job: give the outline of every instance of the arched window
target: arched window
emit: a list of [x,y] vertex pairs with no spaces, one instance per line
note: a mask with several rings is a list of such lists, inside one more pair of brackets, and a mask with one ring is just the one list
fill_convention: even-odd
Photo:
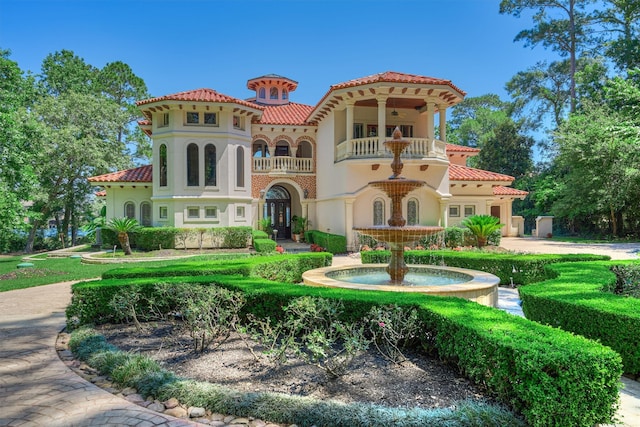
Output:
[[159,179],[159,183],[160,187],[167,187],[167,148],[165,144],[161,144],[159,151],[159,162],[160,168]]
[[289,144],[286,140],[281,140],[276,143],[275,154],[275,156],[288,156],[290,155]]
[[264,87],[263,87],[259,89],[258,96],[259,98],[264,99],[266,96],[266,92]]
[[236,174],[237,172],[236,181],[236,187],[245,187],[244,178],[244,151],[243,147],[237,147],[236,154]]
[[187,146],[187,186],[199,186],[199,163],[198,146],[194,143],[192,143]]
[[140,206],[140,221],[141,225],[146,227],[150,227],[152,222],[151,219],[151,204],[148,202],[142,202]]
[[278,99],[278,89],[276,87],[272,87],[270,90],[270,99]]
[[288,98],[288,91],[285,89],[283,89],[282,92],[282,99],[285,100]]
[[407,204],[407,225],[413,226],[414,225],[418,225],[419,221],[419,208],[418,201],[414,198],[410,198]]
[[217,186],[217,173],[216,168],[217,164],[216,153],[216,147],[212,144],[207,144],[205,147],[205,186]]
[[135,204],[132,202],[126,202],[124,206],[124,215],[126,218],[135,219]]
[[299,158],[312,158],[313,156],[311,143],[309,141],[303,140],[298,145],[298,147],[296,153],[296,157]]
[[252,145],[253,153],[253,157],[270,157],[268,146],[266,142],[261,140],[257,140],[259,141],[255,141]]
[[385,205],[383,199],[376,199],[373,204],[373,226],[379,226],[384,225],[385,209]]

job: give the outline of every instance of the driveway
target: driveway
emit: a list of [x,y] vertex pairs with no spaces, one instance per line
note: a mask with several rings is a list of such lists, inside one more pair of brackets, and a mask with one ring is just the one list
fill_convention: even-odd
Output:
[[533,253],[570,254],[587,253],[592,254],[607,255],[614,259],[638,259],[638,253],[640,253],[640,243],[601,243],[603,244],[563,242],[550,239],[542,239],[527,237],[502,237],[500,246],[506,249],[515,251]]

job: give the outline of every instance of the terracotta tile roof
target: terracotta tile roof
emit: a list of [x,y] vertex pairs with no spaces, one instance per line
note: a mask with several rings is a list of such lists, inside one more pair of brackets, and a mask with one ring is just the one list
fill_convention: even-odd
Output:
[[516,178],[510,176],[489,171],[458,165],[453,163],[449,165],[449,179],[452,181],[512,181]]
[[106,193],[107,194],[105,190],[100,190],[102,191],[97,191],[95,194],[96,197],[106,197]]
[[310,125],[306,121],[306,119],[314,107],[308,105],[290,102],[289,104],[274,106],[264,106],[264,111],[262,116],[258,123],[268,124],[289,125]]
[[497,187],[493,187],[493,194],[497,196],[525,196],[529,194],[527,191],[525,191],[509,187],[501,186],[495,186]]
[[396,72],[390,71],[380,73],[364,77],[351,80],[345,82],[332,85],[330,91],[333,90],[364,85],[373,83],[382,82],[420,84],[447,85],[464,96],[466,93],[457,87],[449,80],[440,79],[431,77]]
[[479,153],[480,151],[481,150],[476,148],[447,143],[446,146],[446,151],[449,152],[460,152]]
[[89,182],[137,182],[152,183],[152,164],[139,167],[115,172],[92,177],[88,178]]
[[237,104],[254,109],[262,110],[262,107],[247,101],[243,100],[219,93],[214,90],[206,88],[196,89],[197,90],[186,91],[154,98],[143,100],[136,102],[136,105],[140,106],[161,101],[173,101],[196,102],[234,103]]

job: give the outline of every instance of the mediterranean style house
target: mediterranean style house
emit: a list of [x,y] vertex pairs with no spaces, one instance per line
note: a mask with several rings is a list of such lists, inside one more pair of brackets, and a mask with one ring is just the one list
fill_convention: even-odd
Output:
[[[466,217],[476,214],[489,214],[501,218],[504,235],[518,235],[521,218],[512,216],[512,203],[515,198],[524,198],[527,193],[509,187],[514,177],[466,166],[467,159],[478,154],[479,150],[446,143],[446,110],[463,100],[466,93],[447,80],[395,72],[385,72],[332,85],[316,105],[304,105],[289,100],[299,83],[286,77],[270,74],[249,80],[246,87],[256,94],[249,99],[239,99],[208,89],[197,89],[144,100],[137,102],[146,119],[138,123],[153,142],[152,164],[90,178],[91,185],[100,187],[106,200],[107,218],[128,216],[137,219],[146,226],[205,227],[246,225],[256,227],[261,218],[270,218],[279,238],[290,238],[293,216],[308,217],[310,228],[346,236],[349,249],[358,249],[352,228],[386,224],[390,211],[390,200],[384,193],[367,185],[370,181],[386,179],[390,174],[391,155],[383,144],[397,126],[411,144],[403,155],[404,177],[426,181],[427,185],[410,193],[403,202],[403,213],[408,225],[457,225]],[[437,115],[439,135],[435,137]]]

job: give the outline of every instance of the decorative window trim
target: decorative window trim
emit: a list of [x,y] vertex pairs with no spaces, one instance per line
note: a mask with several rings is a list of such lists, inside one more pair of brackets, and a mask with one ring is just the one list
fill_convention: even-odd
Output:
[[159,206],[158,209],[158,216],[159,220],[164,221],[168,220],[168,206]]
[[196,219],[200,219],[200,207],[198,206],[187,206],[186,209],[186,218],[190,220]]
[[204,207],[205,217],[207,219],[217,219],[218,217],[218,207],[216,206],[206,206]]
[[245,206],[236,206],[236,218],[244,220],[246,217],[246,211]]
[[159,117],[160,119],[158,122],[158,126],[156,127],[161,128],[168,127],[170,123],[169,118],[170,114],[167,112],[163,113],[160,113]]
[[245,121],[243,116],[235,115],[233,115],[233,128],[236,129],[241,130],[245,130]]
[[465,217],[469,217],[475,215],[476,208],[475,205],[465,205],[464,208],[464,215]]
[[449,208],[449,217],[456,218],[460,217],[460,205],[450,205]]
[[[132,201],[127,201],[126,203],[125,201],[123,208],[124,212],[124,216],[125,218],[129,218],[136,219],[136,204]],[[129,206],[132,206],[132,211],[130,215],[127,211]]]
[[184,120],[185,125],[190,126],[196,126],[200,125],[200,112],[190,111],[186,112],[185,113],[185,122]]
[[215,127],[219,126],[219,123],[217,113],[213,112],[205,112],[203,115],[203,125],[206,126]]

